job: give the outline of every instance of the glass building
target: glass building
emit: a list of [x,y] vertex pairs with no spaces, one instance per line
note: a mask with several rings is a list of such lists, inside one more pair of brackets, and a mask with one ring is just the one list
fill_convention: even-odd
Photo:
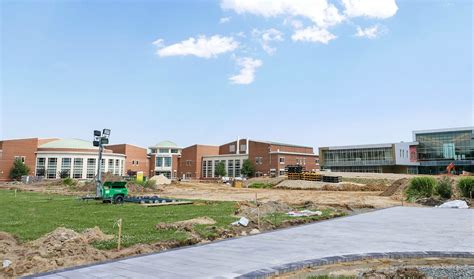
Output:
[[420,164],[419,169],[419,173],[426,174],[438,174],[446,172],[446,167],[453,162],[455,166],[454,171],[460,174],[463,170],[471,172],[474,172],[474,127],[469,127],[465,128],[442,129],[436,130],[413,131],[413,139],[419,143],[417,147],[418,160]]
[[416,151],[415,147],[416,143],[395,143],[393,144],[377,144],[353,146],[345,146],[325,147],[319,148],[320,162],[323,169],[338,172],[359,172],[382,173],[417,173]]

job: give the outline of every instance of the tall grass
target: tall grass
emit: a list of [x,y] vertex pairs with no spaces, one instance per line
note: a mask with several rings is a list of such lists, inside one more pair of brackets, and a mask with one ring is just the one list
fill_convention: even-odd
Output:
[[426,197],[431,197],[433,194],[435,190],[437,183],[436,179],[431,177],[415,177],[410,181],[410,185],[408,187],[406,191],[406,194],[409,200],[411,200]]
[[472,198],[474,194],[474,177],[463,177],[465,178],[461,178],[458,182],[458,188],[459,188],[461,192],[463,197],[465,197]]
[[450,178],[446,176],[444,177],[438,181],[436,188],[436,192],[440,197],[448,199],[451,198],[452,194],[452,182]]

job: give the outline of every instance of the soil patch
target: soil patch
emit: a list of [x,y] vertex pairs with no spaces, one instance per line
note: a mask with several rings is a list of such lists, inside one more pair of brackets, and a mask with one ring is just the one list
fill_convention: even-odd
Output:
[[410,180],[407,178],[401,178],[392,183],[385,191],[380,194],[380,196],[393,197],[397,199],[401,198],[403,193],[408,186]]

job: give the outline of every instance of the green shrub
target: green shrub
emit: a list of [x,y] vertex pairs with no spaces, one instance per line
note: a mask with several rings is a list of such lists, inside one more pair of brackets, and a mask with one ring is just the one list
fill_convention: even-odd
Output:
[[458,188],[459,188],[461,192],[463,197],[467,197],[472,198],[472,197],[474,194],[474,177],[464,177],[460,179],[458,183]]
[[406,194],[409,200],[425,197],[431,197],[433,194],[437,184],[436,179],[431,177],[415,177],[410,181],[410,185],[408,187],[406,191]]
[[17,158],[14,162],[9,174],[10,178],[14,179],[15,180],[20,180],[22,176],[27,175],[28,175],[29,171],[29,169],[22,161],[22,160]]
[[67,186],[72,186],[76,185],[76,181],[73,179],[69,177],[67,177],[63,179],[63,184]]
[[438,182],[436,189],[436,193],[443,198],[449,199],[452,195],[452,182],[450,178],[446,176],[441,179]]
[[272,188],[273,185],[269,183],[257,182],[255,182],[251,184],[247,187],[250,188]]

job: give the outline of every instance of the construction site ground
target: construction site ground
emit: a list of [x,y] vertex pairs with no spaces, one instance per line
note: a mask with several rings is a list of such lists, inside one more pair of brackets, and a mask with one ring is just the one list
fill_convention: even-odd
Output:
[[[234,188],[224,183],[188,181],[148,188],[131,183],[128,187],[132,195],[151,195],[194,200],[194,204],[148,208],[136,204],[110,205],[94,201],[89,202],[79,201],[78,197],[94,193],[94,183],[81,183],[71,186],[63,185],[62,181],[45,181],[33,184],[9,183],[0,183],[0,211],[7,213],[0,216],[0,255],[8,255],[8,260],[13,259],[13,265],[0,271],[0,276],[11,277],[122,257],[159,251],[171,248],[257,233],[295,225],[401,205],[419,207],[419,204],[406,204],[403,192],[409,181],[410,175],[360,174],[344,174],[342,183],[328,183],[304,181],[292,181],[281,178],[253,178],[244,182],[245,187],[255,183],[268,183],[272,188]],[[286,212],[296,209],[321,210],[321,216],[295,218],[287,217]],[[124,219],[123,249],[117,252],[117,227],[115,223],[120,218]],[[247,227],[229,225],[243,216],[251,220]],[[257,198],[259,203],[258,212],[255,203]],[[50,260],[59,257],[63,260]]]

